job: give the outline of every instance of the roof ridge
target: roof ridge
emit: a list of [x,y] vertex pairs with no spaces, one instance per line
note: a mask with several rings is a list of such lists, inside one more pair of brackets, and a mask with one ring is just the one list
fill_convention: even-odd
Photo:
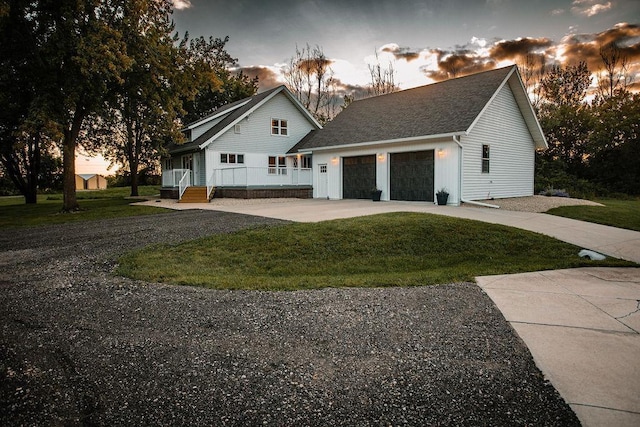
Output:
[[512,68],[517,66],[516,64],[512,64],[507,66],[481,71],[476,73],[468,74],[462,76],[449,78],[444,80],[434,82],[423,85],[413,87],[389,93],[381,94],[355,100],[353,102],[357,102],[374,99],[387,96],[405,93],[411,91],[433,86],[446,83],[449,83],[472,77],[477,77],[483,74],[490,73],[494,73],[500,71],[505,71]]

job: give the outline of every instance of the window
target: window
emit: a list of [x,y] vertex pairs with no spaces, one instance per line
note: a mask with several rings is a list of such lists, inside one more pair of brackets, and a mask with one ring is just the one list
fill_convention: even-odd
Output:
[[301,157],[301,168],[306,169],[311,169],[312,167],[312,157],[309,155],[305,155]]
[[489,173],[490,171],[490,149],[489,145],[482,145],[482,173]]
[[318,166],[320,167],[320,173],[327,173],[327,166],[326,164],[322,164]]
[[303,169],[311,169],[312,167],[311,156],[307,155],[302,155],[304,156],[297,157],[299,156],[293,157],[293,167],[297,169],[299,167]]
[[241,134],[241,126],[240,124],[236,124],[235,126],[234,124],[234,133],[237,134]]
[[183,155],[181,161],[182,159],[182,169],[190,170],[192,169],[193,161],[193,156],[190,154],[186,155]]
[[287,120],[279,119],[272,119],[271,122],[271,133],[272,135],[276,135],[287,136],[288,134],[288,125]]
[[172,163],[172,159],[170,158],[164,160],[164,170],[172,170],[173,168]]
[[244,164],[244,156],[243,154],[239,154],[221,153],[220,156],[220,163],[227,164]]
[[269,156],[268,159],[269,168],[268,169],[268,173],[270,174],[287,175],[286,162],[286,158],[283,156]]
[[190,142],[191,140],[191,131],[190,129],[186,129],[182,131],[182,132],[185,142]]

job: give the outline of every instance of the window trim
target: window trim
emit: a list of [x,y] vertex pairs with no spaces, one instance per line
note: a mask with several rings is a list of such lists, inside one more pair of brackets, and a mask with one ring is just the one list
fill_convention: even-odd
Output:
[[268,175],[287,175],[287,171],[286,156],[276,155],[268,155]]
[[278,136],[289,137],[289,132],[288,119],[271,118],[271,136]]
[[[226,165],[229,164],[233,165],[236,164],[244,164],[244,154],[236,153],[222,153],[221,151],[220,156],[220,164]],[[234,161],[231,161],[232,157],[233,156]]]
[[490,145],[486,144],[482,144],[481,163],[481,173],[485,174],[489,174],[490,172]]

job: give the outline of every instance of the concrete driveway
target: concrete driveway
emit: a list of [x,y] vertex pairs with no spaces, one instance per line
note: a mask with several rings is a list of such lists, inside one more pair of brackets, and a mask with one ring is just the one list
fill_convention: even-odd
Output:
[[[578,269],[539,272],[499,276],[477,277],[478,284],[492,299],[530,350],[537,365],[573,409],[584,426],[640,426],[640,292],[640,268],[582,268]],[[181,204],[167,200],[144,202],[149,205],[180,209],[209,209],[302,222],[312,222],[390,212],[422,212],[483,221],[515,227],[544,234],[607,255],[640,263],[640,232],[631,231],[544,214],[471,207],[436,206],[430,203],[408,202],[374,202],[366,200],[317,200],[226,201],[222,199],[208,204]]]
[[640,426],[640,269],[616,268],[583,268],[575,269],[480,277],[476,278],[478,284],[491,298],[530,350],[537,365],[574,411],[584,426]]

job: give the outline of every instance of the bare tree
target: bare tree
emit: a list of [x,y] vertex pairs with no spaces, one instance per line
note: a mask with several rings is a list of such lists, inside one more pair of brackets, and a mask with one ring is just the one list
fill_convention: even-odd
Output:
[[371,78],[371,83],[369,89],[370,95],[375,96],[390,93],[397,91],[398,87],[395,83],[395,71],[393,67],[393,64],[390,60],[386,69],[380,63],[377,51],[375,54],[375,64],[368,64],[368,66]]
[[335,84],[331,62],[325,55],[320,46],[311,47],[307,44],[304,48],[300,49],[296,45],[296,54],[291,59],[284,73],[286,85],[302,104],[306,108],[321,122],[326,122],[333,117],[330,113],[332,105],[335,101]]
[[535,109],[538,109],[540,105],[542,97],[542,87],[541,83],[546,73],[546,59],[544,54],[540,54],[528,53],[518,65],[523,82],[528,93],[532,104]]
[[599,52],[603,65],[603,69],[598,74],[598,95],[605,99],[614,97],[618,93],[627,91],[628,87],[631,83],[631,79],[628,72],[628,58],[615,43],[611,43],[601,47]]

